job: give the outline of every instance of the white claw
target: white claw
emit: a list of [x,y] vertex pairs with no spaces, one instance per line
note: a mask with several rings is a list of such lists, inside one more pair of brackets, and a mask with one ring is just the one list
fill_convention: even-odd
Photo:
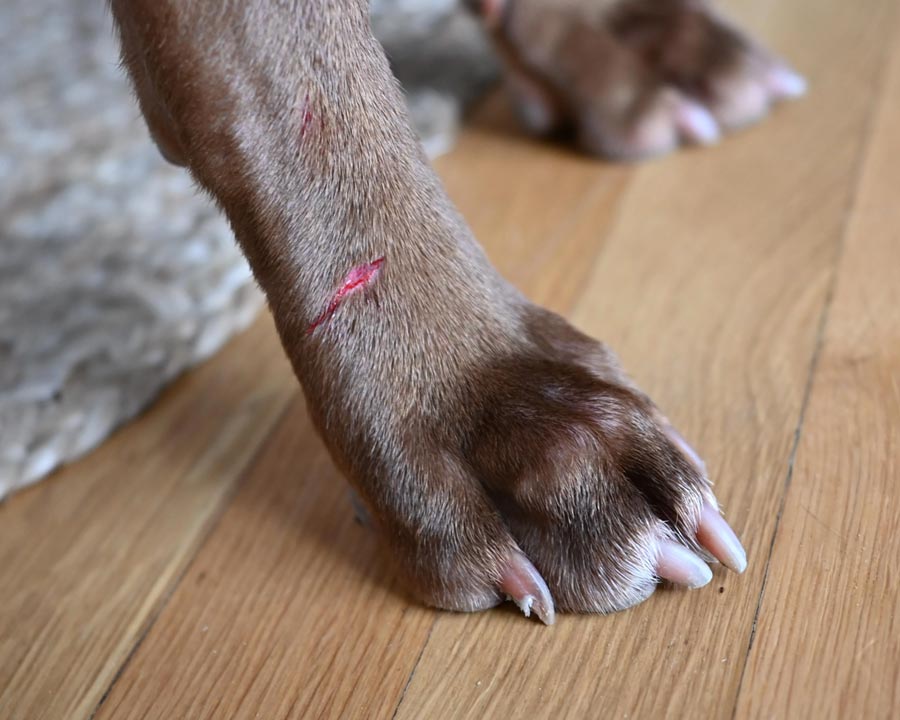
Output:
[[792,99],[801,97],[806,94],[808,87],[806,79],[802,76],[789,68],[781,66],[774,69],[768,74],[767,83],[770,91],[776,99]]
[[702,105],[692,102],[685,102],[678,108],[676,116],[676,123],[682,136],[690,142],[702,145],[711,145],[717,143],[721,137],[721,133],[718,123],[712,114]]
[[669,540],[660,541],[659,555],[657,561],[657,574],[662,578],[677,584],[684,585],[691,589],[699,588],[709,583],[712,578],[712,572],[706,563],[685,547]]
[[743,573],[747,566],[747,558],[745,550],[734,532],[717,509],[710,502],[705,502],[701,511],[700,521],[697,533],[697,540],[704,547],[724,565],[737,573]]
[[503,570],[500,582],[500,591],[515,602],[526,617],[530,617],[532,610],[542,622],[548,625],[554,624],[555,616],[554,603],[548,587],[538,571],[526,556],[519,551],[513,551],[508,560]]

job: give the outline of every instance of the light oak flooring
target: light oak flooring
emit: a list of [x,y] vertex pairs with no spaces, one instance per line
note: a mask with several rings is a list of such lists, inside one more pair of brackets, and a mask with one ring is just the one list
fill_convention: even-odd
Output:
[[442,614],[408,599],[371,534],[354,521],[342,480],[316,437],[267,316],[217,357],[175,383],[153,408],[88,457],[0,506],[0,718],[566,718],[900,718],[900,138],[900,7],[895,0],[739,0],[730,4],[739,18],[794,61],[811,79],[811,95],[711,150],[689,151],[633,168],[593,162],[559,147],[531,142],[516,132],[501,101],[488,102],[438,172],[501,271],[529,295],[615,347],[629,370],[706,457],[727,515],[748,548],[750,569],[740,578],[716,568],[713,583],[697,592],[661,590],[640,607],[610,617],[562,616],[551,629],[522,618],[508,606],[479,615]]

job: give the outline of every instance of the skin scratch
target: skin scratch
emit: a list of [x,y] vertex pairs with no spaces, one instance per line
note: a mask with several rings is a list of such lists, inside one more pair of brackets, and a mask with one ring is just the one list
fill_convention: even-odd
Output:
[[346,298],[370,285],[378,276],[385,260],[383,256],[371,262],[361,265],[352,269],[343,280],[340,287],[335,293],[325,310],[311,323],[307,330],[307,335],[311,334],[331,317]]

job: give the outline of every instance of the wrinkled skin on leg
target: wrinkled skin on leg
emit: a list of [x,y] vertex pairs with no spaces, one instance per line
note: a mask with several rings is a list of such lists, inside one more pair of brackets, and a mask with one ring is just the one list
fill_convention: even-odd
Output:
[[154,136],[172,160],[183,164],[223,208],[268,298],[282,342],[306,394],[315,424],[417,597],[437,607],[468,611],[488,608],[510,595],[524,611],[552,623],[555,610],[608,613],[646,599],[661,577],[695,588],[709,581],[711,556],[740,572],[746,563],[740,544],[719,514],[702,463],[648,398],[631,383],[606,347],[574,330],[565,320],[530,303],[496,273],[442,189],[409,128],[401,95],[370,29],[363,0],[222,3],[181,0],[112,0],[127,67]]
[[579,146],[589,153],[620,159],[638,159],[667,152],[684,143],[713,144],[723,131],[742,127],[761,119],[775,102],[802,95],[806,82],[787,65],[734,26],[704,0],[476,0],[469,4],[484,16],[507,67],[507,85],[515,107],[525,126],[538,135],[565,129],[573,130]]

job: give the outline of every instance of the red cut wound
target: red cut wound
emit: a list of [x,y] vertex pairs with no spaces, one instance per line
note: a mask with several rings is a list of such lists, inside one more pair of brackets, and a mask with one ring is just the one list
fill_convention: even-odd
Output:
[[327,307],[313,322],[307,330],[307,334],[311,334],[319,326],[329,319],[347,297],[371,284],[377,277],[385,258],[381,257],[372,262],[358,266],[350,271],[344,279],[340,288],[336,291]]

